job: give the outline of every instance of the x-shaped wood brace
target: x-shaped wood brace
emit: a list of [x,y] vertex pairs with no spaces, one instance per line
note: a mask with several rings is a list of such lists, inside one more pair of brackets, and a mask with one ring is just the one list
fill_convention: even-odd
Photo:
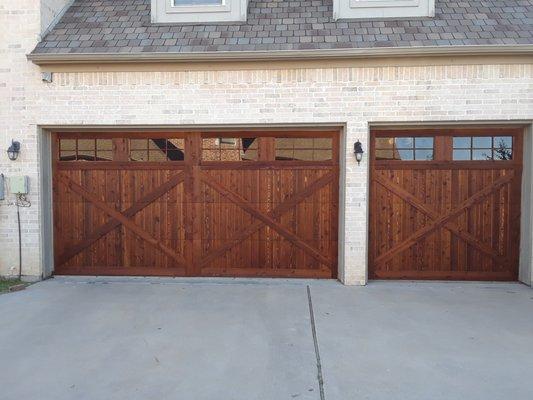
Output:
[[433,220],[432,222],[414,233],[407,238],[376,258],[373,262],[380,264],[388,260],[399,252],[405,250],[413,245],[425,236],[442,227],[446,228],[461,238],[492,257],[501,263],[508,262],[506,258],[499,255],[489,246],[481,242],[471,234],[463,230],[449,221],[455,218],[466,209],[481,201],[487,196],[512,180],[514,173],[512,172],[496,180],[489,186],[479,191],[464,201],[459,205],[446,214],[442,215],[422,202],[420,200],[392,182],[377,175],[373,177],[376,182],[405,200],[420,210]]
[[72,180],[65,176],[60,174],[59,177],[60,182],[79,195],[110,216],[112,219],[92,232],[89,236],[77,244],[71,247],[58,256],[58,265],[61,265],[111,231],[122,224],[123,226],[132,231],[146,241],[163,252],[177,263],[181,267],[186,268],[186,262],[183,257],[170,248],[161,243],[133,221],[132,217],[155,200],[179,184],[184,181],[185,176],[183,172],[175,175],[166,182],[136,201],[135,205],[121,212],[107,205],[97,197]]
[[201,176],[202,181],[231,201],[259,220],[259,221],[252,224],[239,233],[239,235],[232,239],[227,243],[212,251],[203,257],[199,262],[201,268],[217,257],[223,254],[231,248],[258,230],[264,225],[268,225],[282,236],[323,264],[331,267],[333,263],[330,259],[324,256],[318,251],[282,225],[278,221],[281,215],[302,201],[317,190],[332,181],[335,175],[331,172],[318,179],[300,192],[280,204],[273,210],[268,213],[265,213],[255,207],[247,200],[238,194],[226,188],[208,175],[204,173]]

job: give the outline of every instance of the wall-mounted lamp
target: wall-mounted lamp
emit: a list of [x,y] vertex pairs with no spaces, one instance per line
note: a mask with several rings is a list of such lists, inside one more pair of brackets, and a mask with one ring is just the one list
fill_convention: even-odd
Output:
[[356,160],[358,162],[358,166],[362,160],[363,154],[364,153],[361,142],[358,140],[354,145],[354,152]]
[[20,142],[12,140],[12,142],[8,149],[7,148],[7,152],[9,159],[13,161],[17,159],[20,152]]

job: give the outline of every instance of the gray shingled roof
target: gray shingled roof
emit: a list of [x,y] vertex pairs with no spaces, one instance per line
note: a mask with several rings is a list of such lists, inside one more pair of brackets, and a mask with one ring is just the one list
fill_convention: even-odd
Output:
[[294,50],[350,48],[475,45],[533,44],[533,0],[436,0],[436,16],[432,18],[417,18],[402,20],[334,21],[332,17],[332,0],[249,0],[248,20],[244,23],[155,25],[150,22],[150,0],[76,0],[73,5],[49,34],[38,45],[32,54],[95,53],[175,53],[198,52]]

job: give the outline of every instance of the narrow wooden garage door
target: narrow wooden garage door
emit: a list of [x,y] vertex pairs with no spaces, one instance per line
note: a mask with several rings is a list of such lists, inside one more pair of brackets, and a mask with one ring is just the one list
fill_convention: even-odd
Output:
[[371,142],[371,175],[369,265],[370,277],[376,279],[510,280],[516,280],[518,272],[521,174],[522,166],[522,129],[498,129],[373,131]]
[[331,278],[336,276],[337,265],[338,195],[338,132],[252,132],[90,134],[55,133],[53,190],[54,212],[55,274],[186,276],[254,276]]

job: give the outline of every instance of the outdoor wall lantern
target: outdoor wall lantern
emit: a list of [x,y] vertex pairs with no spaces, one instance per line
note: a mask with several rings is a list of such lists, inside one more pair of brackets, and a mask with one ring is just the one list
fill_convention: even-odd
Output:
[[362,160],[363,154],[364,153],[361,142],[358,140],[354,145],[354,152],[356,160],[358,162],[358,166]]
[[12,140],[12,142],[8,149],[7,148],[7,152],[9,159],[13,161],[17,159],[20,152],[20,142]]

